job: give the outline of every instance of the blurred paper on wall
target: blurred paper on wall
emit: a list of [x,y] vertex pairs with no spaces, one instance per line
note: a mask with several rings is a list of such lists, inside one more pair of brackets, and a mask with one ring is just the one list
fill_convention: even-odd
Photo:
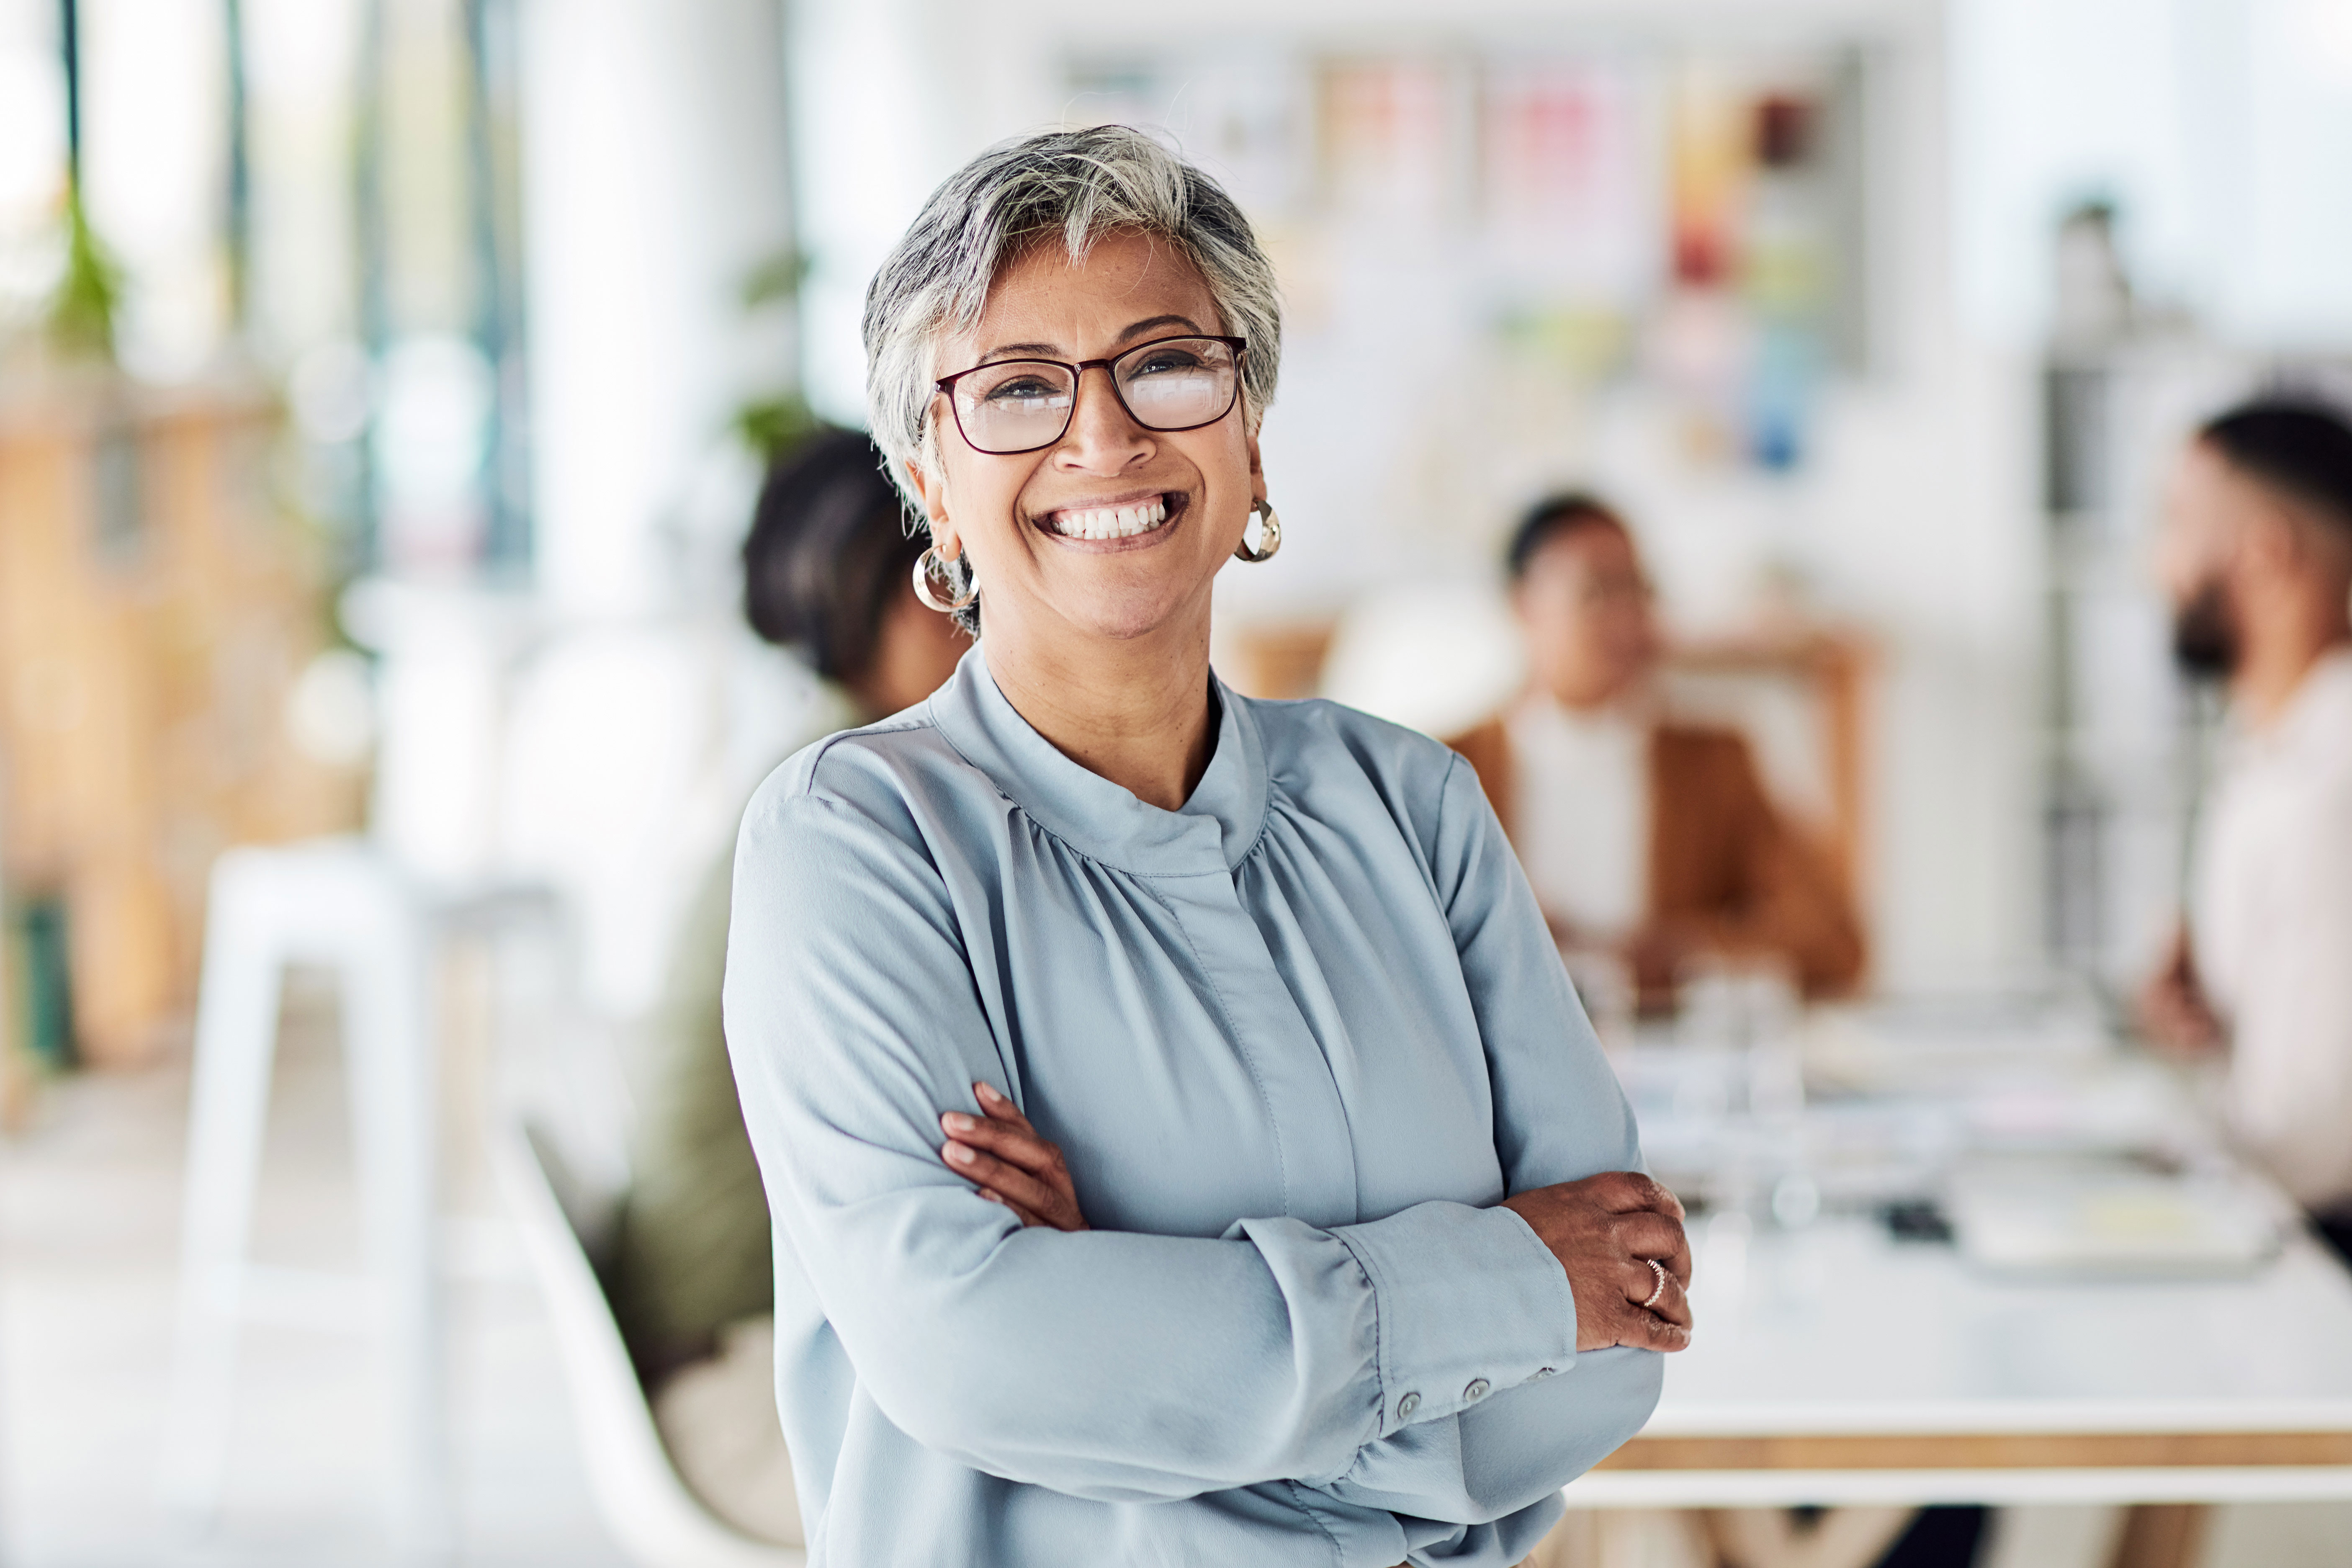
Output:
[[1202,56],[1188,76],[1178,104],[1183,150],[1213,174],[1261,228],[1291,221],[1311,188],[1313,163],[1311,79],[1294,53],[1272,45],[1247,45]]
[[1234,47],[1139,54],[1076,54],[1062,64],[1066,92],[1060,121],[1072,127],[1126,123],[1163,138],[1215,176],[1258,226],[1290,219],[1311,192],[1315,174],[1312,78],[1294,51],[1265,40],[1236,40]]
[[1361,223],[1386,222],[1423,228],[1461,213],[1468,154],[1463,133],[1464,73],[1448,58],[1423,56],[1376,60],[1335,60],[1323,66],[1320,82],[1319,133],[1326,198],[1336,215]]
[[1627,62],[1607,58],[1587,60],[1488,61],[1485,77],[1485,186],[1488,215],[1506,265],[1538,269],[1563,295],[1623,307],[1647,292],[1654,276],[1656,247],[1651,234],[1643,96],[1640,76]]

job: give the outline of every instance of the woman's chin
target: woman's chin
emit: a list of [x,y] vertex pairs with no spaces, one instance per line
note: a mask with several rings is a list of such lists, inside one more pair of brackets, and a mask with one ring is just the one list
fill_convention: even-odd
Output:
[[1205,619],[1207,595],[1188,592],[1189,584],[1096,584],[1073,595],[1064,606],[1063,618],[1075,628],[1092,637],[1122,642],[1150,637],[1195,616]]

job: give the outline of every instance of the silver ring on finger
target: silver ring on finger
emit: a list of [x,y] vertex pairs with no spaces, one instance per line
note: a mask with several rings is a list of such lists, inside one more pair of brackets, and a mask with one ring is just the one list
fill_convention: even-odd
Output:
[[1658,1259],[1643,1259],[1653,1270],[1656,1277],[1656,1283],[1650,1296],[1640,1304],[1644,1310],[1653,1309],[1662,1299],[1666,1290],[1669,1278],[1667,1271]]

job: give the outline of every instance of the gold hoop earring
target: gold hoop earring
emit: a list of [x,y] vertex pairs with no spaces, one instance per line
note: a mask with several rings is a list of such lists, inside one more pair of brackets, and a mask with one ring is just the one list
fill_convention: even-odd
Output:
[[1246,518],[1243,538],[1234,552],[1235,558],[1245,563],[1256,563],[1271,559],[1280,549],[1282,539],[1281,524],[1273,508],[1266,501],[1255,501],[1251,510],[1259,519],[1259,545],[1254,550],[1248,541]]
[[[939,558],[936,545],[927,547],[912,566],[912,586],[917,598],[929,608],[943,614],[952,614],[971,606],[978,598],[978,584],[959,562],[951,564]],[[940,599],[933,585],[935,582],[944,582],[955,590],[957,596],[950,600]]]

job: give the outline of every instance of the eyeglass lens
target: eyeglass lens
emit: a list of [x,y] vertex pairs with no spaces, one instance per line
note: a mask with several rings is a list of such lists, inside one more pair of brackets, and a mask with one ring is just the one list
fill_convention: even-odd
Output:
[[[1193,428],[1220,419],[1232,406],[1237,395],[1237,360],[1230,345],[1211,338],[1177,338],[1141,345],[1110,362],[1112,379],[1120,400],[1135,421],[1148,429],[1167,432]],[[1001,455],[1033,450],[1057,442],[1068,426],[1076,402],[1076,378],[1069,365],[1042,361],[1007,361],[986,364],[956,380],[953,394],[958,422],[967,440],[979,450]]]

